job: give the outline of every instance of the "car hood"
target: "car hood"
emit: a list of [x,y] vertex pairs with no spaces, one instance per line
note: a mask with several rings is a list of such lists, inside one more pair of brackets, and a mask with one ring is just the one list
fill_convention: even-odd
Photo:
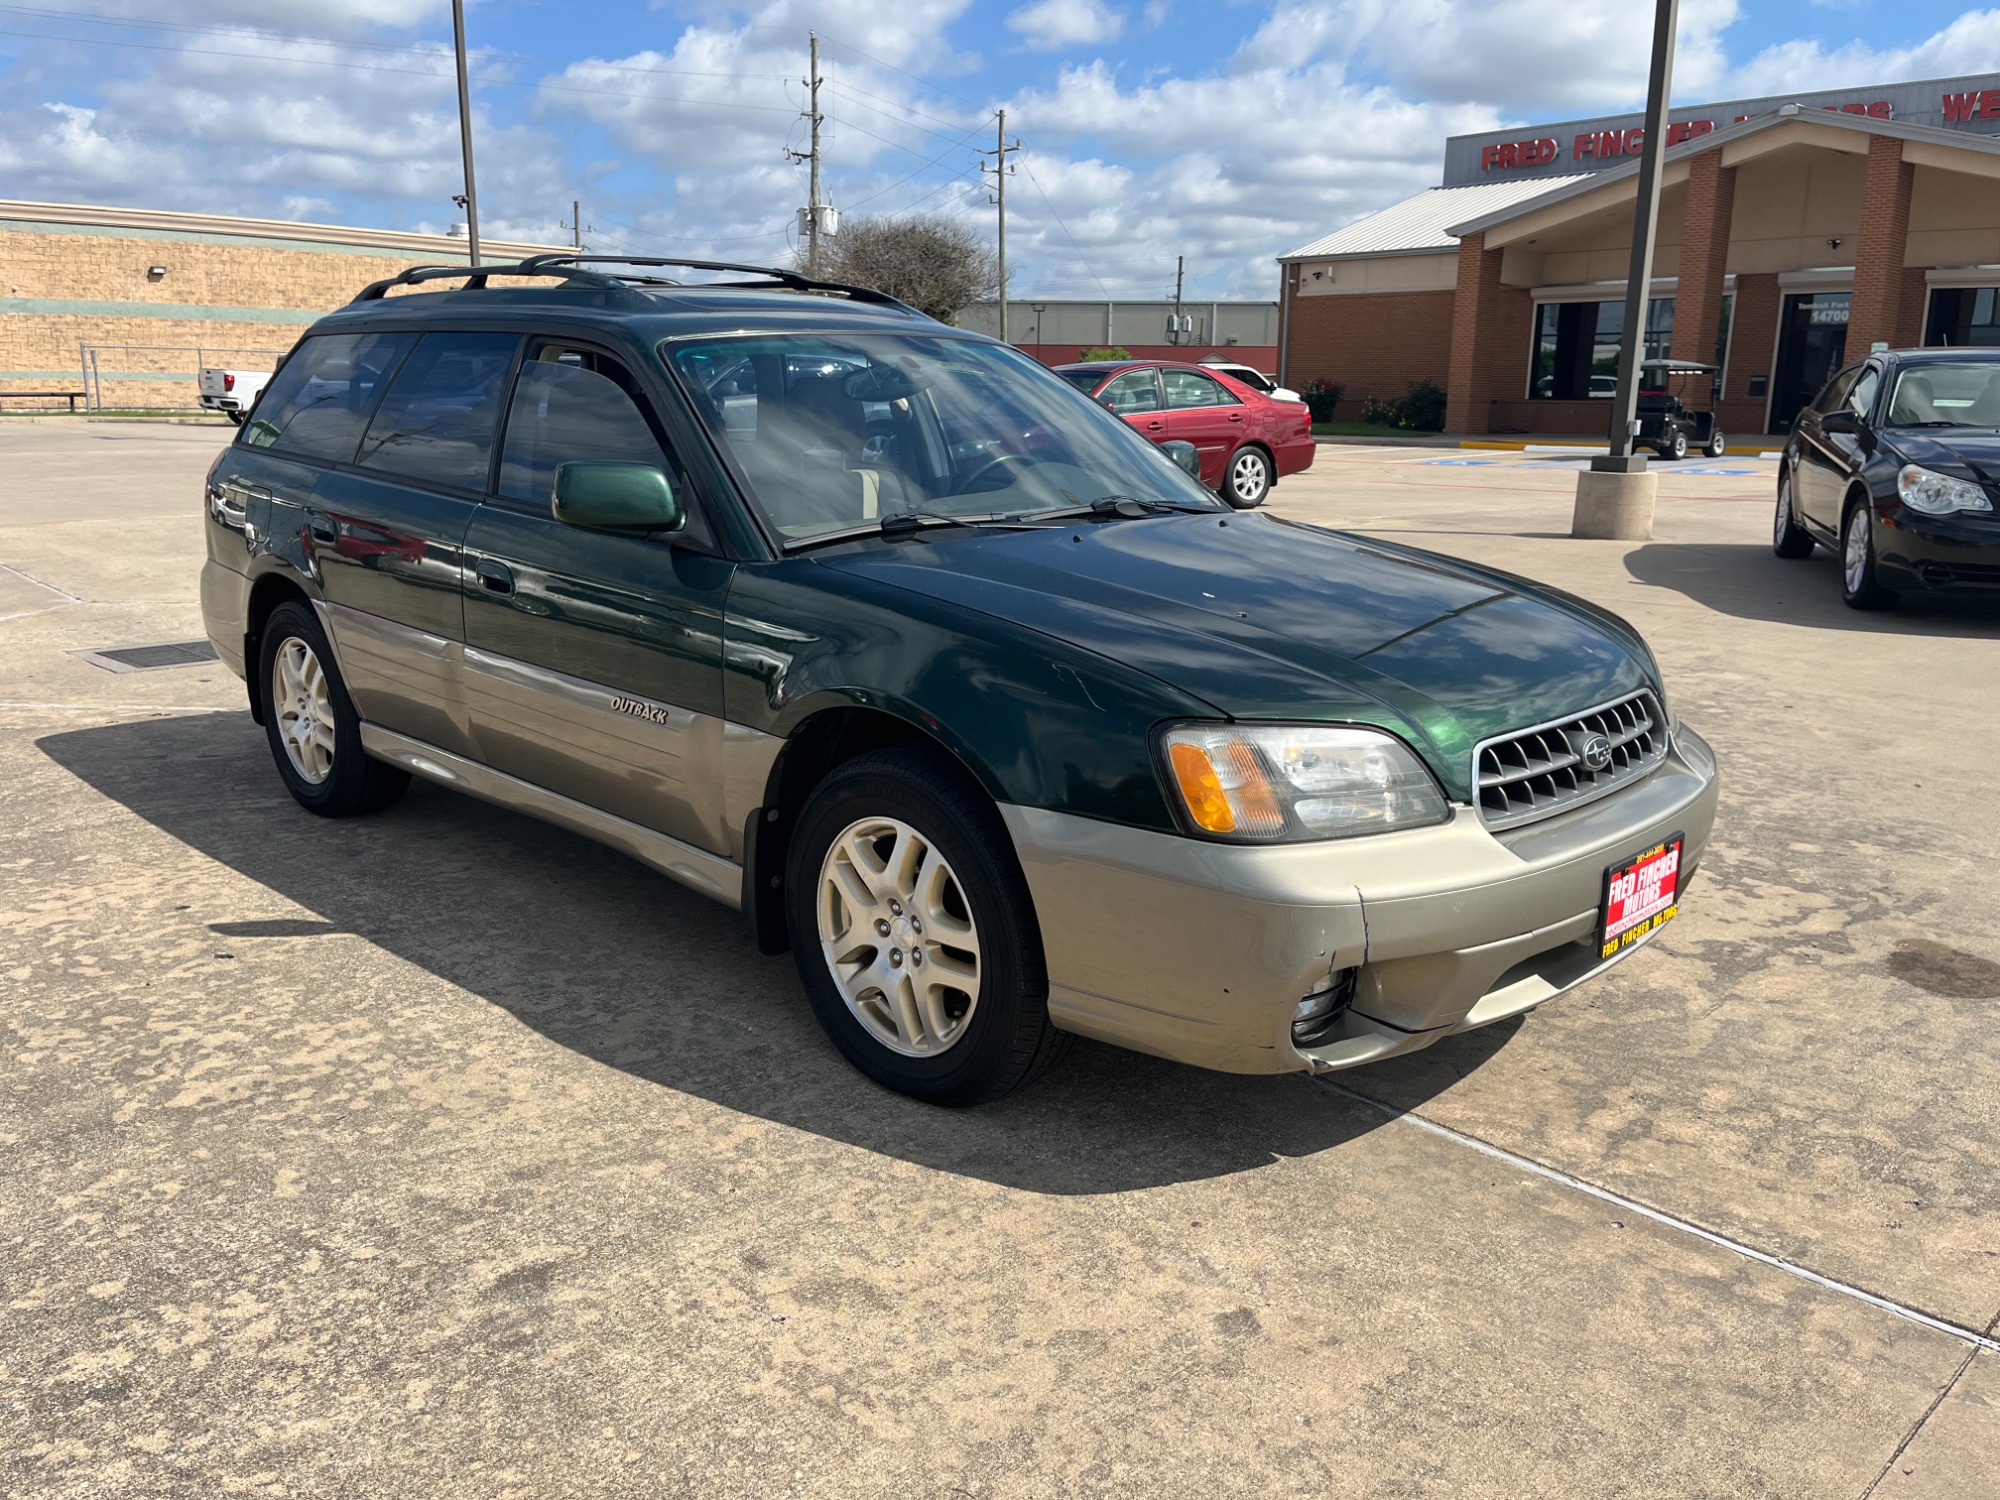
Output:
[[1482,738],[1577,712],[1653,683],[1645,645],[1621,622],[1557,591],[1425,553],[1289,522],[1260,513],[1090,522],[1029,531],[932,532],[919,539],[818,555],[822,564],[1020,623],[1150,674],[1236,718],[1366,722],[1392,729],[1413,741],[1457,796],[1466,796],[1472,747]]
[[2000,484],[2000,429],[1985,428],[1894,429],[1884,435],[1889,445],[1909,462],[1957,477],[1969,478],[1987,484]]

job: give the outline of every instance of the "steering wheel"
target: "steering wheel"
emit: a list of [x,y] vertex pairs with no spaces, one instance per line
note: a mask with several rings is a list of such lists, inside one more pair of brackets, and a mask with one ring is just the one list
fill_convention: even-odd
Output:
[[1023,453],[1005,453],[992,458],[967,477],[952,493],[957,494],[967,494],[972,492],[976,484],[992,471],[1009,462],[1036,462],[1031,456]]

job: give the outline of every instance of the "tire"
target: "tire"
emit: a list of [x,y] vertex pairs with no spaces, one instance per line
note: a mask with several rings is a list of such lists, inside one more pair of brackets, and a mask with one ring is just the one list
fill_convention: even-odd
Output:
[[1662,457],[1678,461],[1684,459],[1688,452],[1688,440],[1685,431],[1675,426],[1659,450]]
[[1891,608],[1897,601],[1896,593],[1880,584],[1872,534],[1871,507],[1865,499],[1851,501],[1843,519],[1841,556],[1843,599],[1848,606],[1859,610],[1876,611]]
[[360,723],[317,615],[307,603],[294,599],[277,606],[266,622],[259,642],[257,683],[265,730],[281,778],[296,801],[310,812],[329,818],[374,812],[396,801],[408,788],[410,773],[367,756],[360,741]]
[[1262,448],[1246,445],[1232,454],[1225,472],[1221,496],[1233,509],[1244,510],[1255,508],[1264,502],[1274,482],[1271,458]]
[[1815,545],[1813,537],[1797,523],[1791,502],[1792,478],[1790,470],[1781,470],[1775,507],[1773,533],[1773,550],[1776,556],[1786,559],[1801,559],[1811,555]]
[[1726,436],[1720,429],[1712,429],[1711,435],[1703,447],[1704,456],[1713,459],[1725,456],[1726,448]]
[[223,413],[234,426],[241,427],[246,419],[246,415],[243,411],[227,410]]
[[935,1105],[966,1106],[996,1100],[1035,1078],[1065,1051],[1070,1038],[1048,1019],[1046,971],[1033,903],[1003,822],[980,788],[946,757],[923,747],[898,747],[864,754],[837,767],[807,800],[789,851],[785,899],[792,946],[805,991],[828,1037],[855,1068],[885,1087]]

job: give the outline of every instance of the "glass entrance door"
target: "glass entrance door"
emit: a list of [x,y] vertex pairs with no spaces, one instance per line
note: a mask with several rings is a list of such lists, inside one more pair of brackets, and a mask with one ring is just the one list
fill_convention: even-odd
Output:
[[1777,364],[1769,416],[1769,432],[1788,432],[1800,409],[1805,407],[1843,365],[1851,292],[1793,293],[1785,297]]

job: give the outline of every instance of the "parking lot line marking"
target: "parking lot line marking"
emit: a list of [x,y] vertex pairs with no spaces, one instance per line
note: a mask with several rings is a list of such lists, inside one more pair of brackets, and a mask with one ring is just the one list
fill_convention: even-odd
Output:
[[0,701],[0,710],[33,710],[91,712],[115,714],[205,713],[248,712],[225,705],[178,705],[32,702]]
[[21,569],[1,562],[0,569],[12,574],[37,587],[58,595],[65,600],[72,603],[83,603],[87,601],[57,586],[39,579]]
[[1321,1077],[1314,1080],[1332,1092],[1453,1143],[1464,1146],[1526,1172],[1567,1187],[1809,1283],[1987,1351],[2000,1352],[2000,1339],[1977,1329],[1945,1319],[1818,1272],[1695,1223],[1422,1116],[1382,1102]]

